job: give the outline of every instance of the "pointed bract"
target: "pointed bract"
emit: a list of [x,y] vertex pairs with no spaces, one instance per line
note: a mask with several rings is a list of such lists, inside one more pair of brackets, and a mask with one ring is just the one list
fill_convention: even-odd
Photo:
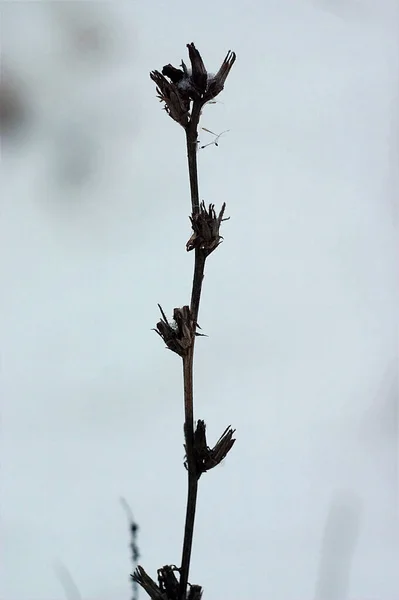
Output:
[[157,84],[157,92],[159,99],[165,103],[165,108],[168,114],[183,127],[186,127],[189,122],[190,99],[181,92],[175,84],[169,82],[159,71],[154,71],[150,73],[151,79]]
[[195,432],[194,433],[194,450],[196,462],[197,474],[198,478],[205,472],[217,466],[226,456],[236,441],[233,437],[235,431],[231,427],[227,427],[213,448],[208,447],[206,437],[206,426],[204,420],[198,420]]
[[192,82],[198,91],[200,96],[201,96],[205,93],[207,86],[208,75],[204,64],[201,56],[199,52],[195,47],[194,42],[186,45],[187,46],[192,67],[192,71],[191,76]]
[[205,101],[209,101],[216,97],[224,88],[224,85],[228,75],[236,59],[236,55],[233,51],[229,51],[226,56],[218,72],[208,83],[207,90],[205,96]]

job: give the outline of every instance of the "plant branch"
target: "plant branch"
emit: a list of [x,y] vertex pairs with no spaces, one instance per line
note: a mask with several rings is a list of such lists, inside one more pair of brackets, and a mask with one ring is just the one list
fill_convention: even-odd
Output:
[[198,478],[196,470],[196,465],[194,453],[194,425],[193,402],[193,354],[194,348],[192,347],[187,355],[183,359],[184,397],[185,419],[184,429],[185,437],[185,444],[188,475],[188,487],[184,535],[180,573],[179,600],[185,600],[189,574],[196,508],[197,495],[198,489]]
[[201,101],[198,100],[193,102],[193,105],[191,117],[189,124],[186,129],[187,153],[189,174],[191,198],[192,209],[193,215],[199,212],[200,205],[199,196],[198,174],[197,167],[198,133],[198,125],[203,104]]
[[195,252],[195,258],[193,279],[190,309],[192,318],[196,324],[198,320],[199,307],[200,303],[205,266],[206,256],[204,250],[197,248]]
[[[192,345],[187,355],[183,359],[184,397],[185,420],[184,427],[188,475],[188,487],[184,535],[180,573],[179,600],[185,600],[189,574],[198,488],[198,477],[194,452],[194,447],[193,370],[195,337],[194,335]],[[192,212],[193,216],[199,213],[200,209],[198,175],[197,165],[198,137],[198,127],[202,105],[200,101],[194,101],[190,123],[186,130],[188,164],[190,184]],[[190,309],[191,317],[196,327],[198,317],[206,257],[203,250],[196,248]]]

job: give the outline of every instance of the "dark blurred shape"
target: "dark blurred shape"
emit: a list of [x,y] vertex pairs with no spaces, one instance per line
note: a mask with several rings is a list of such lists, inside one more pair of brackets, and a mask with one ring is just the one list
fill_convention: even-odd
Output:
[[322,543],[318,579],[316,586],[315,600],[343,600],[348,597],[352,561],[358,537],[362,505],[358,497],[347,492],[336,497],[332,503],[326,521]]
[[11,137],[20,132],[27,123],[28,111],[24,96],[23,88],[11,74],[5,69],[1,68],[0,91],[0,133],[1,137]]
[[80,53],[84,54],[101,52],[106,44],[105,39],[104,31],[95,26],[77,27],[75,31],[72,33],[72,37],[76,50]]
[[96,62],[100,67],[104,60],[109,57],[115,47],[116,40],[120,42],[120,36],[114,35],[117,33],[112,11],[106,3],[74,2],[62,1],[51,3],[51,9],[69,48],[68,53],[70,59],[77,59],[80,63],[89,62],[93,67]]
[[170,64],[167,65],[162,68],[162,75],[164,75],[168,77],[172,82],[176,84],[184,78],[184,74],[183,70],[175,68]]
[[[123,507],[126,512],[128,518],[129,524],[130,536],[131,540],[130,543],[131,555],[133,566],[133,573],[136,569],[140,555],[137,541],[138,529],[139,529],[138,525],[134,520],[132,511],[129,505],[125,499],[121,498],[120,500]],[[139,586],[137,581],[132,578],[132,600],[138,600],[139,592]]]
[[39,185],[45,185],[49,197],[76,201],[97,184],[97,174],[107,177],[106,169],[118,164],[118,153],[124,145],[130,143],[129,126],[136,120],[131,82],[132,45],[131,7],[120,8],[120,3],[96,2],[72,2],[62,0],[55,2],[33,3],[3,2],[1,25],[0,128],[3,156],[18,159],[9,163],[12,169],[18,162],[28,165],[37,160],[40,167],[38,174]]

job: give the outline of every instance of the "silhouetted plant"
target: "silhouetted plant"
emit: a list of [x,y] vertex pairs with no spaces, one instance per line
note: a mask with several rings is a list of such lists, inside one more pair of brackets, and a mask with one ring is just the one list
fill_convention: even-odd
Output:
[[183,363],[185,420],[184,429],[186,458],[185,463],[188,474],[188,489],[183,548],[180,568],[174,565],[166,565],[158,570],[157,584],[139,565],[132,575],[133,580],[142,586],[153,600],[200,600],[202,593],[201,586],[188,583],[199,477],[219,464],[225,457],[235,442],[233,438],[234,430],[228,426],[214,447],[210,448],[207,443],[205,422],[199,419],[194,427],[193,390],[193,364],[195,339],[199,334],[198,316],[206,259],[221,244],[220,227],[224,220],[225,202],[217,215],[213,203],[206,207],[204,202],[200,202],[197,170],[198,128],[203,107],[222,91],[227,77],[236,59],[236,53],[229,51],[216,75],[207,72],[200,54],[194,44],[187,45],[191,66],[190,70],[182,60],[180,69],[169,64],[163,67],[162,72],[154,71],[149,74],[157,87],[157,94],[169,116],[185,129],[191,198],[191,223],[193,232],[185,247],[188,252],[194,250],[195,255],[191,299],[190,304],[173,310],[173,320],[169,322],[164,312],[159,305],[162,317],[154,329],[164,341],[167,347],[181,357]]

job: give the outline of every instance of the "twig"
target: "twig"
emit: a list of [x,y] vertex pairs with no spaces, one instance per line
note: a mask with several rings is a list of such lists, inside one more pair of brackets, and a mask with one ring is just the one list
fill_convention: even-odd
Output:
[[[184,426],[186,455],[188,474],[188,489],[185,524],[180,576],[179,600],[185,600],[189,574],[198,488],[198,480],[194,455],[194,422],[193,399],[193,380],[194,338],[193,343],[187,355],[183,359],[184,397],[185,421]],[[192,211],[193,215],[198,215],[200,210],[197,162],[197,150],[198,128],[202,105],[201,101],[194,101],[190,123],[186,130],[188,165],[190,183]],[[197,324],[206,257],[202,249],[196,247],[190,310],[193,321]]]

